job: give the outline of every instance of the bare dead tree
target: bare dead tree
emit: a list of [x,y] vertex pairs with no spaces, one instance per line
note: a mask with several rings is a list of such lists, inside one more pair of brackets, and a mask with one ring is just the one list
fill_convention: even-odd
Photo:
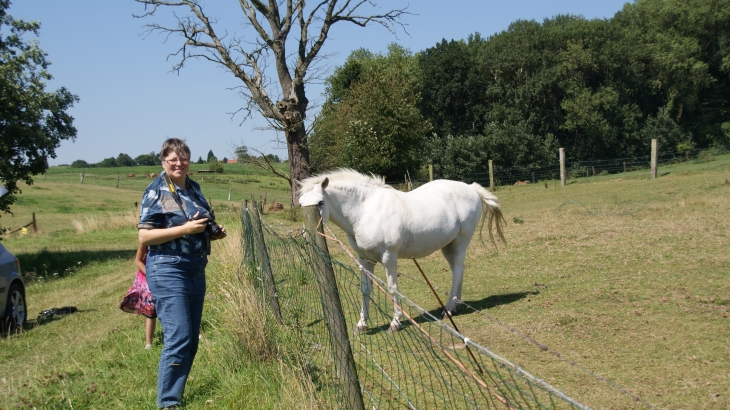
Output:
[[[390,10],[382,14],[360,15],[361,9],[378,7],[372,0],[316,0],[310,8],[305,0],[237,0],[245,17],[244,22],[249,34],[230,33],[224,29],[218,34],[217,20],[206,15],[202,0],[134,0],[145,5],[145,12],[134,17],[149,17],[165,6],[190,12],[185,15],[174,14],[178,24],[174,28],[152,23],[146,26],[152,32],[160,32],[168,36],[180,36],[184,41],[181,47],[169,56],[178,59],[172,70],[181,70],[188,59],[204,59],[223,66],[243,82],[242,91],[245,101],[240,111],[244,113],[244,120],[256,112],[262,115],[273,129],[283,132],[287,146],[290,171],[287,179],[290,185],[292,204],[297,204],[296,182],[309,176],[309,154],[304,123],[309,102],[304,89],[309,73],[321,57],[320,53],[333,24],[343,21],[364,27],[372,23],[381,25],[393,33],[397,27],[405,28],[398,19],[406,13],[407,8]],[[276,82],[269,80],[266,71],[272,58],[277,77]],[[292,30],[298,30],[298,38],[288,40]],[[287,50],[288,43],[296,50],[290,54]]]

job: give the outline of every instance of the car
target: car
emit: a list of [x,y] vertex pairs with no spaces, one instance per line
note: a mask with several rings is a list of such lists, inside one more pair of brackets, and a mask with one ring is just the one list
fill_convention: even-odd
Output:
[[0,326],[4,330],[10,332],[16,332],[22,329],[27,323],[27,306],[25,288],[25,284],[21,274],[20,265],[18,260],[13,253],[9,251],[0,243]]

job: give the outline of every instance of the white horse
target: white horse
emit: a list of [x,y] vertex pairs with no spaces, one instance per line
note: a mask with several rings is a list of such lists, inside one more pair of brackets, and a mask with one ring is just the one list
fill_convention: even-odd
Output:
[[[487,218],[490,237],[494,243],[491,225],[495,225],[500,239],[504,241],[501,225],[505,223],[496,197],[477,183],[469,185],[458,181],[440,180],[430,182],[410,192],[401,192],[387,185],[382,178],[366,176],[350,169],[341,169],[333,172],[308,178],[299,183],[299,205],[304,206],[317,205],[324,223],[330,219],[344,231],[351,246],[358,255],[360,264],[368,271],[372,273],[376,262],[380,262],[384,267],[387,276],[388,290],[395,302],[394,315],[388,331],[399,331],[401,313],[397,297],[397,259],[426,257],[440,248],[452,271],[452,284],[444,314],[453,314],[461,298],[465,256],[467,248],[478,226]],[[372,290],[372,282],[368,274],[362,272],[362,289],[363,295],[360,319],[357,325],[358,332],[367,330],[370,294]]]

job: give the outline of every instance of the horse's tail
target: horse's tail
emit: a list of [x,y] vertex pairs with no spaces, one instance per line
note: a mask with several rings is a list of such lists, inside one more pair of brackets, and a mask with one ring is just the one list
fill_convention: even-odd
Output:
[[501,241],[506,244],[506,241],[503,233],[503,229],[507,224],[497,201],[497,197],[476,182],[471,185],[479,195],[483,203],[480,231],[480,240],[484,243],[482,236],[482,232],[485,220],[487,222],[490,239],[496,247],[496,242],[493,233],[492,227],[494,224],[498,236]]

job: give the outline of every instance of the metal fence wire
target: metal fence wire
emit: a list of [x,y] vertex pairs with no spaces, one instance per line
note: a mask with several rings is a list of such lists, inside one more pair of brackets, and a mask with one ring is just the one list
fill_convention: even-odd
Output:
[[[399,300],[403,311],[402,330],[391,334],[385,331],[393,313],[393,303],[386,290],[387,284],[373,276],[374,290],[371,294],[370,322],[387,324],[361,333],[352,332],[358,320],[362,298],[360,271],[332,258],[329,252],[316,246],[311,240],[312,233],[301,230],[292,231],[272,226],[261,218],[254,201],[251,209],[242,207],[244,270],[246,278],[258,287],[268,306],[291,339],[297,351],[288,353],[297,359],[316,387],[317,401],[324,408],[352,408],[352,396],[360,395],[364,408],[381,409],[400,408],[417,409],[582,409],[586,407],[484,347],[473,342],[430,314],[400,293]],[[343,313],[324,310],[320,297],[323,285],[339,295]],[[332,266],[336,283],[318,284],[315,271],[323,260]],[[352,371],[338,364],[337,352],[342,351],[341,343],[349,344],[354,362]],[[328,333],[335,314],[346,323],[346,337],[337,339]],[[345,380],[356,380],[354,385]]]

